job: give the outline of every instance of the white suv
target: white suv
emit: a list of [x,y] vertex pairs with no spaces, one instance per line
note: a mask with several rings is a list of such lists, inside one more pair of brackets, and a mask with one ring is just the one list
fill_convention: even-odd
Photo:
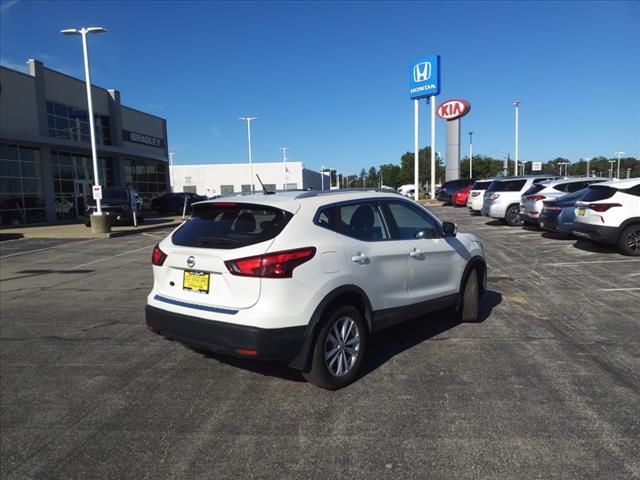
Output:
[[480,213],[482,209],[484,197],[484,194],[488,187],[490,186],[494,179],[483,179],[479,180],[476,180],[468,194],[467,201],[467,206],[472,212],[476,212]]
[[606,179],[594,177],[584,177],[582,178],[568,178],[540,183],[535,184],[525,191],[521,197],[520,206],[520,219],[526,224],[538,225],[540,215],[544,206],[543,203],[546,200],[552,200],[567,194],[572,193],[585,188],[594,183],[604,182]]
[[484,194],[483,206],[481,211],[482,215],[502,220],[510,226],[522,225],[522,221],[519,214],[521,195],[533,185],[556,178],[552,176],[539,176],[506,177],[493,181]]
[[486,267],[482,245],[472,234],[457,234],[454,223],[440,221],[422,206],[395,193],[369,192],[298,192],[229,197],[194,204],[192,216],[154,248],[152,260],[154,283],[147,300],[146,319],[149,330],[198,349],[240,356],[284,361],[301,372],[311,383],[329,389],[341,388],[355,380],[362,367],[369,335],[393,324],[445,307],[453,307],[462,321],[478,321],[479,300],[486,284]]
[[572,228],[574,235],[597,242],[616,244],[623,253],[627,255],[640,256],[640,177],[631,179],[606,182],[590,186],[586,194],[576,204],[575,212],[577,216]]

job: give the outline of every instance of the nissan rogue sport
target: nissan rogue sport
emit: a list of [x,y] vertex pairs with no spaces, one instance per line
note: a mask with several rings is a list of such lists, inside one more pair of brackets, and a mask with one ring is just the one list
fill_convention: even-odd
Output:
[[463,322],[478,322],[480,297],[486,285],[486,267],[482,243],[471,234],[457,233],[454,223],[442,222],[420,205],[395,193],[369,192],[298,192],[228,197],[193,204],[193,216],[155,247],[152,256],[154,283],[147,300],[146,323],[151,331],[200,350],[260,359],[280,360],[301,371],[308,381],[323,388],[338,389],[354,381],[362,370],[370,335],[386,327],[435,310],[451,307]]

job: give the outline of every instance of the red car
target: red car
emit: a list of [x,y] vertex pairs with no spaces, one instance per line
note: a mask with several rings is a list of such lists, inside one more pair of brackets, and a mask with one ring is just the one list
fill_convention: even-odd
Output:
[[462,207],[466,206],[468,198],[469,192],[473,185],[469,185],[454,193],[452,200],[453,205],[458,207]]

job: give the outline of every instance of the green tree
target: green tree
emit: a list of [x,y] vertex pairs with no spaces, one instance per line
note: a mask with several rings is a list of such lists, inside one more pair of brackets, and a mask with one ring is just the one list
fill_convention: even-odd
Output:
[[[473,155],[473,178],[491,178],[496,176],[502,172],[504,167],[504,161],[502,160],[495,159],[489,156]],[[469,158],[465,157],[461,162],[460,166],[461,172],[461,178],[469,178]]]

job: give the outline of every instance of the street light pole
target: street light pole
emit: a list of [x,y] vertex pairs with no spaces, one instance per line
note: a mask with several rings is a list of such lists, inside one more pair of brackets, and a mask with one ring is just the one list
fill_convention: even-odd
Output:
[[519,109],[520,101],[517,100],[512,103],[515,108],[515,168],[515,175],[518,176],[519,148]]
[[173,193],[174,191],[174,186],[173,181],[174,183],[173,166],[173,158],[174,152],[169,152],[169,172],[170,188],[170,192]]
[[617,161],[613,160],[609,160],[608,162],[610,163],[609,175],[609,179],[610,177],[612,180],[613,176],[614,167],[613,164]]
[[[97,155],[93,109],[90,74],[90,70],[87,39],[86,36],[90,33],[100,33],[108,31],[102,27],[92,27],[84,28],[77,29],[65,29],[60,32],[65,35],[81,35],[82,39],[86,87],[87,95],[88,110],[90,129],[90,136],[94,175],[94,186],[100,186],[99,177],[99,173],[97,161]],[[99,197],[96,201],[97,210],[95,214],[102,215],[101,200]]]
[[621,155],[625,154],[627,152],[613,152],[618,156],[617,163],[617,178],[620,179],[620,163]]
[[470,163],[469,161],[470,174],[469,179],[473,178],[472,169],[472,158],[473,152],[472,143],[472,139],[473,131],[470,131],[469,134],[470,142],[469,146],[470,154],[469,152],[469,157]]
[[254,186],[253,177],[252,158],[251,135],[250,121],[259,119],[256,117],[241,117],[238,119],[247,122],[248,142],[248,154],[250,171],[250,175],[251,181],[250,183],[251,193],[255,193]]
[[586,160],[587,164],[586,173],[587,171],[587,177],[591,176],[590,173],[590,163],[591,157],[588,157],[583,160]]
[[280,151],[281,149],[283,153],[283,190],[287,190],[287,186],[286,163],[287,159],[286,156],[286,152],[288,149],[288,147],[279,147]]

